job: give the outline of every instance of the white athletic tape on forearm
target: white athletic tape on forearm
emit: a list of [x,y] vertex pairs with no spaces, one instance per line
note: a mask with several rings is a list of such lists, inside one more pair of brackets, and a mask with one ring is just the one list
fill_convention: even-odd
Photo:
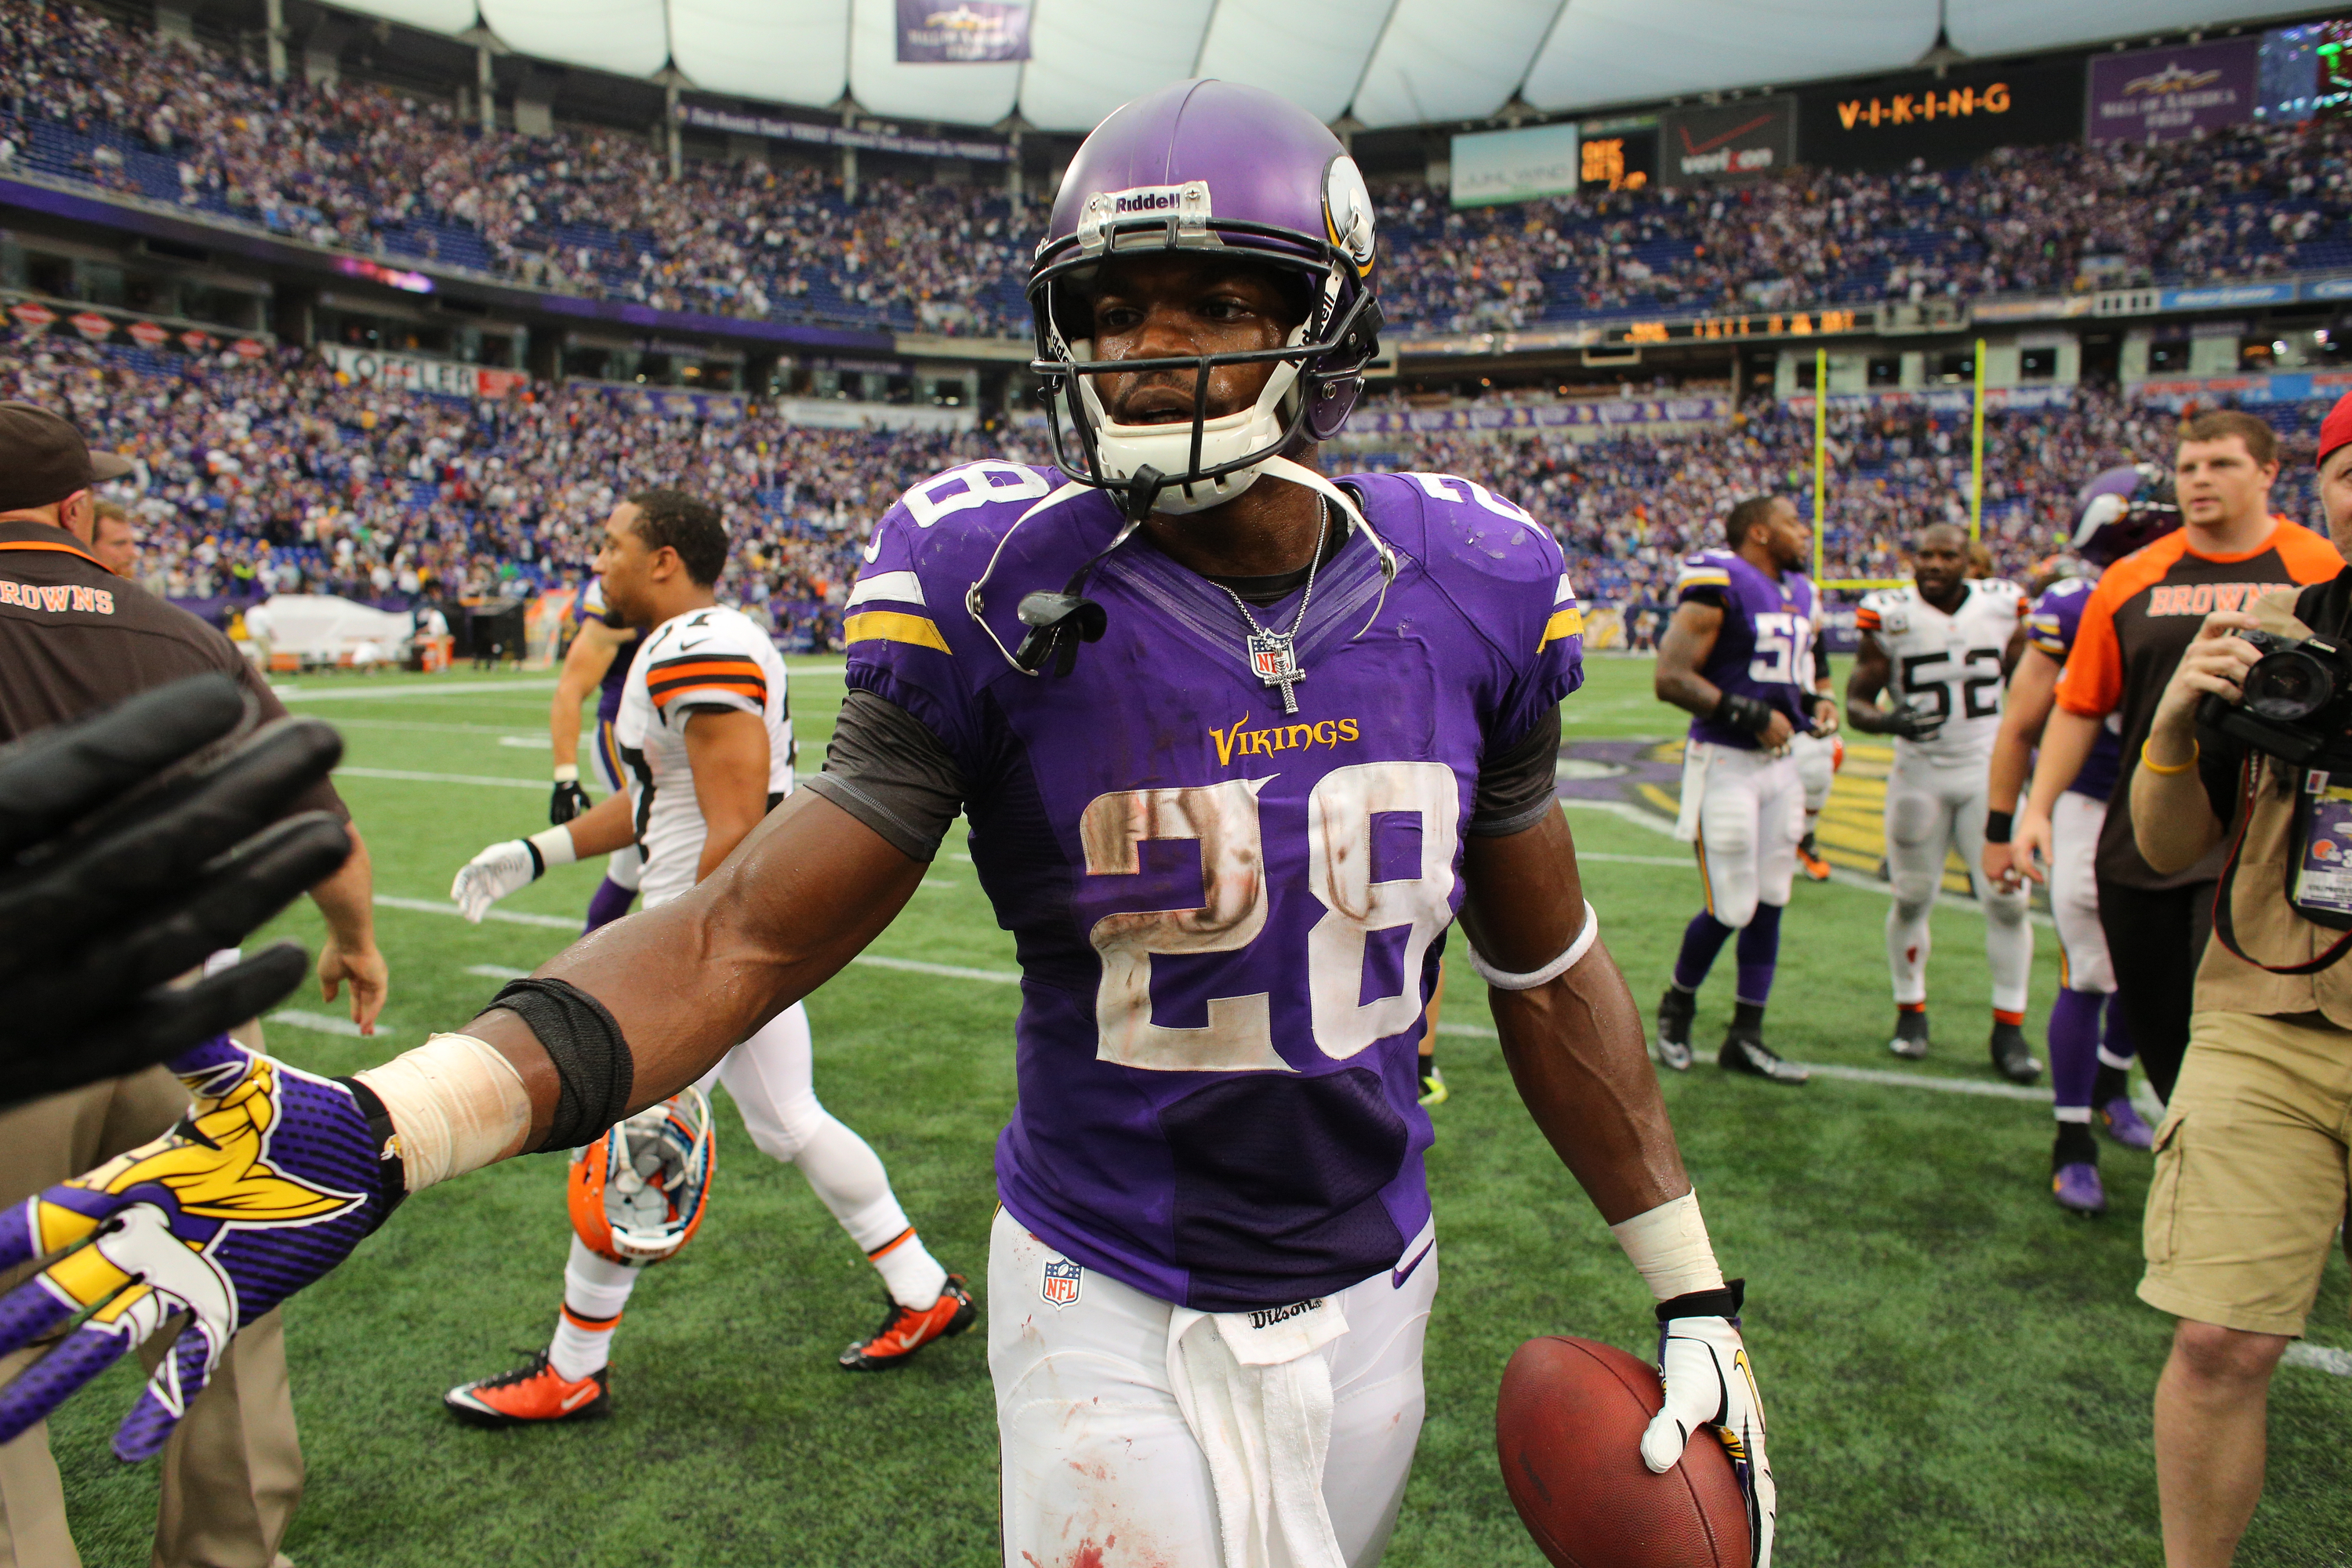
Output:
[[478,1038],[460,1034],[437,1034],[421,1047],[357,1075],[383,1101],[398,1137],[406,1190],[413,1194],[445,1180],[482,1167],[520,1150],[530,1128],[531,1105],[517,1070],[504,1056]]
[[559,784],[578,782],[579,771],[577,764],[558,764],[553,767],[552,779]]
[[1579,934],[1567,949],[1542,968],[1523,973],[1513,973],[1495,968],[1478,953],[1475,944],[1466,944],[1468,960],[1473,970],[1492,987],[1510,991],[1527,990],[1545,984],[1568,972],[1586,955],[1597,940],[1599,930],[1597,913],[1588,900],[1585,904],[1585,921]]
[[1726,1281],[1715,1257],[1694,1191],[1610,1227],[1612,1233],[1659,1302],[1695,1292],[1722,1289]]
[[569,826],[558,826],[530,836],[528,841],[538,849],[544,865],[550,867],[573,863],[578,857]]

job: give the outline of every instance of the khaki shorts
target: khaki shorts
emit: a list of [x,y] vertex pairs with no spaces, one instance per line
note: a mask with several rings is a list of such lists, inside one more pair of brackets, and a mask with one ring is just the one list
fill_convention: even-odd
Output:
[[2168,1113],[2157,1131],[2155,1169],[2145,1215],[2144,1242],[2147,1268],[2137,1294],[2152,1306],[2180,1317],[2252,1332],[2300,1336],[2347,1207],[2347,1182],[2352,1180],[2352,1033],[2242,1013],[2200,1012],[2191,1020],[2190,1042]]

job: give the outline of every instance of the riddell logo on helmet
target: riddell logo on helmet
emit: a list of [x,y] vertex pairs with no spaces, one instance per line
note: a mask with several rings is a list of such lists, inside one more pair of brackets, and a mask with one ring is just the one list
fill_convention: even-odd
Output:
[[1175,186],[1140,188],[1107,194],[1113,216],[1122,216],[1172,211],[1182,205],[1182,189]]

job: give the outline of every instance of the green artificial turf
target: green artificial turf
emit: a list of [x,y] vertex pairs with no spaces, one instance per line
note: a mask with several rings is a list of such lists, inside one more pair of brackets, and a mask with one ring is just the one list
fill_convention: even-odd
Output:
[[[832,1357],[879,1317],[878,1281],[797,1176],[757,1153],[720,1095],[722,1164],[711,1215],[693,1246],[646,1279],[616,1340],[614,1420],[551,1430],[488,1434],[455,1426],[437,1404],[446,1386],[516,1365],[548,1338],[566,1243],[559,1159],[529,1158],[425,1194],[287,1312],[310,1485],[286,1548],[300,1568],[425,1564],[989,1564],[996,1552],[992,1410],[981,1332],[931,1348],[899,1373],[851,1378]],[[1783,1563],[2006,1568],[2160,1562],[2147,1409],[2170,1323],[2133,1299],[2147,1156],[2104,1148],[2113,1214],[2087,1224],[2059,1213],[2047,1194],[2048,1110],[2020,1100],[1822,1079],[1798,1091],[1722,1076],[1706,1058],[1664,1089],[1723,1261],[1750,1281],[1748,1331],[1771,1423]],[[1571,1331],[1649,1352],[1648,1295],[1524,1115],[1490,1040],[1448,1033],[1440,1054],[1452,1089],[1430,1158],[1444,1278],[1428,1342],[1429,1416],[1390,1563],[1539,1564],[1503,1492],[1492,1451],[1493,1391],[1510,1351],[1532,1334]],[[993,1138],[1012,1105],[1013,987],[856,965],[810,999],[820,1096],[882,1152],[902,1201],[944,1263],[982,1279]],[[300,680],[293,706],[342,725],[352,768],[522,780],[530,789],[344,774],[384,895],[439,901],[456,868],[485,843],[544,825],[546,676],[484,684],[463,672],[402,698],[391,678]],[[1800,886],[1786,927],[1769,1037],[1792,1058],[1889,1069],[1880,893],[1837,883]],[[379,920],[394,989],[375,1042],[274,1023],[272,1047],[305,1068],[346,1072],[467,1019],[499,984],[468,966],[531,967],[562,944],[561,931],[385,908]],[[2352,1563],[2352,1379],[2285,1367],[2273,1386],[2270,1482],[2241,1563]],[[1591,895],[1638,997],[1654,1001],[1699,891],[1681,846],[1618,815],[1575,810]],[[134,1384],[120,1367],[51,1424],[86,1561],[142,1563],[156,1496],[153,1468],[123,1468],[104,1449]],[[877,953],[1002,972],[1013,962],[965,862],[945,855]],[[1938,1049],[1916,1074],[1986,1081],[1980,920],[1949,908],[1935,921]],[[1675,733],[1680,726],[1648,697],[1649,661],[1601,657],[1569,710],[1568,739]],[[794,677],[793,709],[810,767],[842,693],[838,669],[818,661]],[[576,918],[600,872],[564,867],[502,908]],[[2351,1346],[2344,1260],[2330,1262],[2312,1341]],[[1706,1042],[1729,1013],[1727,959],[1700,1000]],[[2041,931],[2034,1033],[2054,985],[2054,943]],[[320,922],[299,905],[277,928],[315,948]],[[1447,1022],[1486,1025],[1465,984]],[[329,1013],[313,993],[283,1006]]]

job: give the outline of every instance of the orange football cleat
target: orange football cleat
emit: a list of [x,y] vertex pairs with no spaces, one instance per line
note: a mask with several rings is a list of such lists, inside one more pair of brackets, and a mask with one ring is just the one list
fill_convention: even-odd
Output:
[[460,1385],[444,1395],[445,1405],[460,1420],[474,1426],[495,1427],[607,1416],[610,1412],[608,1369],[601,1368],[579,1380],[565,1380],[550,1365],[544,1350],[524,1366],[508,1373]]
[[927,1343],[965,1331],[976,1319],[977,1310],[964,1277],[950,1273],[934,1305],[919,1310],[890,1301],[881,1326],[868,1341],[851,1344],[839,1356],[842,1369],[854,1372],[885,1370],[905,1364]]
[[1797,857],[1801,869],[1808,879],[1816,882],[1824,882],[1831,879],[1832,869],[1830,864],[1818,854],[1810,838],[1798,847]]

